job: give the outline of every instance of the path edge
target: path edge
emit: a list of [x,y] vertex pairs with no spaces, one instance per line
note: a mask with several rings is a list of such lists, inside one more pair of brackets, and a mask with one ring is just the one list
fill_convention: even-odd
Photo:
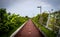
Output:
[[41,33],[45,36],[43,37],[47,37],[45,33],[39,28],[36,26],[37,24],[33,21],[32,21]]
[[21,30],[21,29],[27,22],[26,20],[26,22],[22,24],[19,28],[10,35],[10,37],[15,37],[13,36],[17,34],[16,33],[20,30]]

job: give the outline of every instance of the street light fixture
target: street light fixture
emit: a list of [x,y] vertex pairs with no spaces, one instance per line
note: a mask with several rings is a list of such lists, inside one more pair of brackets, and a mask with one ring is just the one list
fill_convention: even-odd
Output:
[[40,6],[39,6],[36,8],[40,8],[40,15],[42,11],[42,7]]

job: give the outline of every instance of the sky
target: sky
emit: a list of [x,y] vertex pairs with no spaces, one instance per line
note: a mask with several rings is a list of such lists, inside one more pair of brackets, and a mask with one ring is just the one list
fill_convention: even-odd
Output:
[[22,16],[27,16],[31,17],[35,16],[40,13],[40,9],[36,7],[41,6],[42,8],[42,12],[47,11],[51,11],[51,9],[55,10],[53,11],[60,10],[60,0],[0,0],[0,8],[6,8],[7,12],[11,12],[11,14],[16,13],[14,14],[18,14]]

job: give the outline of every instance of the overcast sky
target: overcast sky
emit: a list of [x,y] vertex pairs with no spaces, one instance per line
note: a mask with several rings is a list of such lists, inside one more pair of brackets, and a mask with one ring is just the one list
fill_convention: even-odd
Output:
[[6,8],[8,12],[19,14],[22,16],[27,16],[32,17],[38,14],[39,12],[39,8],[38,10],[37,6],[42,6],[42,11],[51,11],[49,10],[54,9],[54,12],[56,10],[60,10],[60,0],[0,0],[0,8]]

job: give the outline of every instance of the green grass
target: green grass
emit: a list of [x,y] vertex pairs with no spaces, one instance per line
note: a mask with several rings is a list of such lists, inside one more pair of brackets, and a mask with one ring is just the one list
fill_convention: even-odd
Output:
[[36,23],[33,19],[33,21],[40,30],[45,33],[46,37],[56,37],[56,33],[52,32],[54,31],[49,30],[43,26],[41,25],[37,22]]

